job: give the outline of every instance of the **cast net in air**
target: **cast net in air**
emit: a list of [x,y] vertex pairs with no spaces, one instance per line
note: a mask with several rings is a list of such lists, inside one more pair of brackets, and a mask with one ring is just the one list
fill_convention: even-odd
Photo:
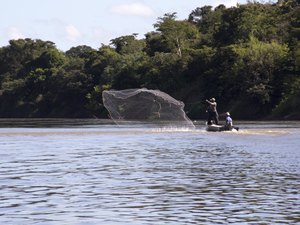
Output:
[[148,122],[152,124],[158,125],[161,127],[183,128],[194,129],[195,127],[191,120],[187,117],[184,111],[184,103],[175,99],[169,95],[161,91],[157,90],[151,90],[144,88],[142,89],[111,90],[103,91],[102,95],[103,101],[104,106],[108,111],[111,118],[118,124],[124,121],[135,121]]

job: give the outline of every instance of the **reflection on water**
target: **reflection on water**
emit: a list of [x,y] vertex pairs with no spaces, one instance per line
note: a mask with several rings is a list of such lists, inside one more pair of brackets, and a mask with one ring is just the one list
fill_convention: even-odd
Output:
[[1,121],[0,136],[0,224],[74,224],[78,225],[95,224],[116,225],[171,224],[300,224],[299,212],[300,204],[300,180],[299,123],[274,124],[264,123],[257,124],[245,123],[240,125],[242,132],[234,133],[207,133],[199,123],[196,130],[166,129],[157,129],[137,124],[117,126],[104,121],[92,120],[72,120],[28,121],[21,120],[9,126],[8,122]]

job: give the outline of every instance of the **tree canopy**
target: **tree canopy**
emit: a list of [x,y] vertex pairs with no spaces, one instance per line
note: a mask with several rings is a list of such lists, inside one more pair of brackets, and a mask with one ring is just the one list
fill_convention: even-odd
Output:
[[300,42],[300,6],[297,0],[281,0],[276,3],[249,2],[235,7],[227,8],[223,5],[198,7],[189,14],[185,20],[178,20],[176,12],[163,14],[154,24],[154,31],[149,31],[143,39],[138,39],[136,34],[126,35],[112,39],[109,45],[103,45],[96,49],[86,46],[75,46],[65,52],[58,50],[54,42],[28,39],[10,40],[8,45],[0,48],[0,117],[67,117],[76,118],[107,117],[107,112],[102,103],[102,91],[112,89],[142,88],[159,89],[184,102],[186,111],[189,117],[196,119],[205,117],[205,99],[213,96],[217,99],[220,113],[230,111],[237,119],[259,119],[266,118],[289,119],[300,119]]

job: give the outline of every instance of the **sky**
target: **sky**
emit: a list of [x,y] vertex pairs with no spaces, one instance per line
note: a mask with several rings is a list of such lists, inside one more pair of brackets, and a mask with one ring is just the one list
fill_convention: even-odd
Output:
[[102,46],[102,44],[108,45],[112,39],[126,35],[137,33],[139,38],[144,38],[145,34],[155,30],[152,24],[156,23],[159,17],[163,17],[165,13],[171,13],[176,12],[179,20],[187,19],[189,15],[194,9],[208,5],[215,7],[223,3],[227,7],[237,6],[237,4],[244,4],[247,0],[141,0],[0,0],[1,4],[0,25],[0,47],[9,45],[9,40],[23,38],[40,39],[46,41],[51,41],[55,43],[57,48],[63,51],[81,45],[86,45],[96,49]]

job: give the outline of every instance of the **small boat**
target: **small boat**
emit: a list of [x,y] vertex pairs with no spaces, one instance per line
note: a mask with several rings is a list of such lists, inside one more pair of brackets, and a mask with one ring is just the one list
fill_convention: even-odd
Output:
[[213,132],[221,131],[223,126],[212,124],[211,125],[207,125],[206,128],[207,131],[215,131]]
[[238,130],[238,128],[233,128],[230,130],[225,130],[224,127],[224,126],[212,124],[210,125],[206,125],[206,131],[219,132],[217,131],[228,131],[237,132]]

